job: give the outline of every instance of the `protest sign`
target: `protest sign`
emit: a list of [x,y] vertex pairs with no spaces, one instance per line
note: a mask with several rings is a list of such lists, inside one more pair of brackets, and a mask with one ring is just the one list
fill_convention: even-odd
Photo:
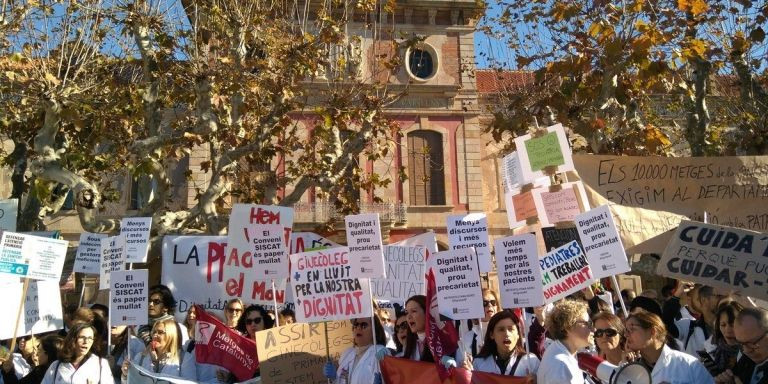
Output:
[[[687,219],[683,215],[662,211],[657,211],[635,207],[628,207],[617,204],[610,204],[609,206],[623,245],[627,251],[636,246],[665,232],[676,229],[682,220]],[[648,253],[662,253],[667,243],[664,243],[660,250]]]
[[[189,308],[194,304],[198,304],[208,311],[223,317],[226,300],[239,297],[249,303],[264,305],[272,305],[274,297],[270,282],[255,279],[251,274],[240,274],[237,279],[224,279],[226,236],[166,236],[163,241],[162,252],[162,269],[161,282],[169,288],[178,302],[176,317],[178,321],[183,321]],[[277,280],[277,303],[285,303],[285,279]]]
[[536,209],[539,213],[539,221],[544,225],[555,225],[556,223],[573,221],[575,216],[589,209],[586,193],[581,182],[570,182],[561,184],[547,188],[538,188],[533,190],[532,194]]
[[259,367],[259,362],[256,351],[256,345],[253,340],[241,335],[237,330],[230,328],[198,306],[196,308],[197,320],[195,326],[195,361],[199,363],[210,364],[226,368],[240,381],[251,379]]
[[90,274],[100,274],[101,250],[101,240],[108,235],[85,232],[80,234],[80,239],[75,258],[75,261],[73,271],[77,273]]
[[101,238],[101,251],[100,280],[99,289],[110,289],[110,276],[111,272],[125,269],[125,238],[121,235],[116,236]]
[[354,277],[373,278],[386,278],[383,255],[379,216],[378,213],[371,214],[349,215],[345,217],[347,240],[349,251],[349,257],[361,266],[359,269],[353,269],[350,274]]
[[124,262],[129,263],[145,263],[147,258],[152,221],[152,217],[126,217],[121,220],[121,224],[120,233],[123,237],[125,245],[124,254]]
[[327,380],[323,374],[323,368],[327,360],[326,355],[326,347],[329,353],[331,360],[338,364],[339,357],[347,349],[353,346],[353,339],[351,326],[349,320],[318,323],[295,323],[257,332],[256,340],[262,383],[267,384],[299,383],[304,384],[326,384]]
[[630,271],[628,260],[608,206],[604,205],[579,215],[575,219],[580,236],[582,245],[593,273],[593,278],[598,279]]
[[[36,334],[59,330],[64,327],[63,322],[61,299],[58,281],[42,281],[31,281],[25,297],[22,309],[22,317],[18,327],[16,335],[21,336]],[[0,289],[3,294],[3,305],[6,310],[0,311],[0,340],[11,339],[14,335],[14,327],[16,320],[16,314],[22,299],[23,284],[17,281],[8,281],[0,284]]]
[[483,213],[471,213],[467,215],[452,215],[447,217],[447,231],[450,247],[453,250],[464,249],[474,247],[479,263],[480,272],[490,272],[492,268],[490,249],[490,244],[488,236],[487,216]]
[[400,246],[409,246],[420,247],[425,248],[428,252],[432,253],[438,251],[436,237],[435,233],[430,231],[417,235],[408,238],[391,244],[389,245]]
[[505,192],[510,192],[518,188],[521,184],[521,178],[522,170],[519,162],[519,158],[517,152],[513,152],[508,154],[502,158],[501,167],[502,179]]
[[7,231],[16,232],[16,227],[18,208],[18,199],[7,199],[3,200],[0,200],[0,233]]
[[503,308],[510,308],[531,307],[543,305],[544,299],[542,292],[541,270],[538,261],[537,241],[535,234],[524,234],[516,236],[510,236],[495,240],[496,260],[501,299]]
[[505,192],[505,203],[509,226],[511,229],[526,225],[527,219],[537,217],[538,215],[537,207],[533,197],[533,191],[520,192],[520,190],[509,192]]
[[176,376],[166,375],[152,372],[136,364],[129,364],[127,383],[134,384],[198,384],[198,382],[186,380]]
[[768,297],[768,234],[741,229],[685,220],[681,223],[663,254],[657,266],[657,274],[700,283],[728,291],[733,290],[740,291],[742,295],[764,299]]
[[522,172],[522,183],[529,183],[538,178],[545,176],[545,170],[550,170],[560,172],[565,172],[574,169],[569,143],[562,125],[558,124],[553,126],[548,127],[543,135],[534,137],[531,134],[520,136],[514,139]]
[[244,258],[242,263],[241,268],[249,271],[248,274],[260,279],[272,279],[287,278],[289,273],[289,261],[284,240],[284,230],[282,226],[278,224],[259,224],[253,226],[255,236],[252,239],[251,253],[250,258]]
[[426,293],[424,282],[425,271],[426,249],[418,247],[395,246],[389,245],[384,247],[384,255],[386,262],[387,277],[379,279],[375,278],[371,278],[372,295],[378,299],[383,300],[392,300],[398,302],[403,302],[414,295],[422,295]]
[[484,313],[477,256],[472,248],[462,248],[460,249],[438,252],[433,255],[434,261],[433,269],[435,274],[438,303],[440,314],[456,320],[484,318]]
[[240,281],[244,280],[245,276],[253,273],[253,262],[254,242],[262,236],[263,228],[259,230],[262,225],[280,225],[283,229],[283,239],[286,249],[290,240],[293,217],[293,208],[250,204],[234,204],[230,217],[226,249],[225,267],[223,271],[225,280]]
[[307,322],[350,319],[371,316],[372,312],[370,286],[368,280],[351,277],[351,269],[360,268],[349,256],[347,247],[339,247],[326,250],[320,250],[291,255],[291,287],[295,300],[296,322]]
[[297,253],[301,253],[307,250],[313,250],[317,248],[331,248],[340,246],[340,245],[315,233],[309,232],[291,232],[290,249],[290,254]]
[[136,270],[122,271],[113,271],[110,275],[110,301],[109,318],[111,326],[131,325],[143,325],[148,323],[148,299],[149,295],[148,286],[148,270]]
[[576,227],[542,227],[541,230],[546,252],[549,252],[553,250],[569,243],[572,241],[576,241],[581,244],[581,240],[578,231]]
[[573,157],[580,178],[587,187],[588,195],[592,206],[604,205],[609,201],[622,205],[669,212],[684,215],[693,220],[703,221],[703,213],[708,212],[708,223],[768,232],[768,206],[764,202],[768,192],[768,156],[720,157],[689,157],[605,156],[583,155]]
[[582,248],[578,242],[573,241],[548,253],[539,260],[542,276],[544,298],[546,303],[552,303],[590,285],[593,279],[592,271],[589,265],[585,254]]
[[0,240],[0,275],[11,277],[24,277],[37,280],[52,280],[59,281],[67,251],[68,241],[53,239],[6,231],[2,233]]

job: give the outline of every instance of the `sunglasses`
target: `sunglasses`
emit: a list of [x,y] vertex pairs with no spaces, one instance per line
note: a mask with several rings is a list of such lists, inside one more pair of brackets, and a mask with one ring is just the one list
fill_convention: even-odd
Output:
[[365,322],[356,322],[352,323],[352,329],[361,328],[359,329],[364,330],[368,328],[369,327],[369,323]]
[[254,324],[259,324],[262,322],[262,318],[260,317],[256,318],[250,318],[245,320],[245,324],[247,325]]
[[409,328],[409,326],[407,322],[403,322],[396,326],[397,331],[398,330],[408,330]]
[[483,307],[493,306],[494,308],[497,304],[497,301],[495,300],[483,300]]
[[239,313],[243,311],[242,308],[230,308],[232,307],[225,309],[230,313]]
[[615,329],[609,328],[605,328],[607,329],[595,329],[594,333],[594,337],[597,338],[603,337],[604,335],[608,337],[613,337],[619,334],[618,333]]
[[154,305],[159,305],[163,303],[161,299],[150,299],[149,302],[149,304]]

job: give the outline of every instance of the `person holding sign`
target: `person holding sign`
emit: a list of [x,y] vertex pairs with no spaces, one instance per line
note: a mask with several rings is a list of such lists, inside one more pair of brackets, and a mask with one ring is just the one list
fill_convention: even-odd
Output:
[[484,318],[479,321],[475,320],[472,329],[466,332],[461,339],[464,344],[464,350],[471,354],[472,357],[476,357],[484,344],[483,329],[487,329],[488,323],[495,314],[500,311],[500,307],[501,303],[496,292],[490,289],[484,288],[482,290],[484,314]]
[[540,364],[539,359],[533,354],[525,352],[522,341],[521,333],[522,323],[518,316],[511,310],[503,310],[492,317],[488,324],[482,348],[472,363],[467,362],[468,368],[478,371],[504,375],[519,376],[536,375]]
[[109,384],[114,383],[108,360],[101,357],[101,341],[96,329],[89,323],[79,323],[72,328],[64,340],[62,349],[59,351],[58,360],[51,364],[41,384],[90,384],[94,383]]
[[629,315],[625,323],[626,346],[628,350],[639,352],[643,364],[651,370],[651,383],[684,383],[711,384],[715,381],[701,362],[693,356],[672,349],[666,345],[667,331],[662,319],[658,315],[642,310]]
[[[371,324],[371,318],[358,318],[351,321],[354,346],[343,352],[339,360],[338,368],[334,366],[332,361],[327,362],[324,371],[326,378],[333,380],[335,384],[382,383],[380,370],[373,367],[378,365],[380,360],[389,354],[389,350],[386,346],[386,338],[383,327],[377,315],[372,316],[375,323]],[[376,339],[374,343],[373,327],[375,327]]]
[[35,348],[36,354],[35,365],[28,374],[19,379],[14,372],[14,367],[12,363],[7,366],[3,363],[2,376],[4,384],[39,384],[43,379],[48,369],[53,362],[58,359],[58,352],[61,348],[63,344],[63,338],[57,335],[48,335],[40,340],[39,346]]
[[114,378],[117,383],[123,373],[121,368],[126,358],[130,358],[130,350],[134,353],[141,351],[145,348],[144,342],[132,334],[132,330],[128,326],[123,325],[111,327],[111,336],[110,340],[112,348],[107,357]]
[[590,337],[592,330],[592,324],[588,315],[587,306],[584,302],[566,299],[557,303],[546,318],[546,328],[551,336],[555,341],[545,349],[537,375],[537,384],[585,384],[584,374],[580,368],[575,354],[590,345]]
[[139,352],[130,360],[126,360],[123,365],[122,383],[127,383],[128,379],[127,375],[129,366],[131,363],[135,364],[152,372],[172,376],[180,377],[189,380],[197,381],[195,370],[193,354],[186,354],[182,348],[180,330],[172,316],[155,322],[151,332],[151,341],[144,351]]

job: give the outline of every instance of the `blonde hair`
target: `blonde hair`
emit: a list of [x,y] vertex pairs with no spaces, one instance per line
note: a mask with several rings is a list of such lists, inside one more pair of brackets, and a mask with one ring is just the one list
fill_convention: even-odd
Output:
[[[179,352],[181,347],[179,329],[174,318],[170,316],[170,318],[158,321],[154,323],[152,329],[153,333],[160,324],[164,326],[166,344],[161,351],[157,351],[159,355],[167,355],[169,360],[169,361],[181,363],[179,359]],[[147,351],[148,353],[151,346],[151,342]]]
[[578,322],[584,320],[584,315],[587,314],[588,307],[585,302],[567,299],[557,303],[546,318],[546,328],[555,340],[563,340],[567,338],[568,330]]

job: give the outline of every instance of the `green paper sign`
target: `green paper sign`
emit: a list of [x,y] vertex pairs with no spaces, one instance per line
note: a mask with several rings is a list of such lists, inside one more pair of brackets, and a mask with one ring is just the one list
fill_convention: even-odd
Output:
[[539,137],[525,141],[525,145],[530,165],[532,171],[538,171],[550,166],[557,166],[564,165],[565,161],[556,132],[551,132]]

